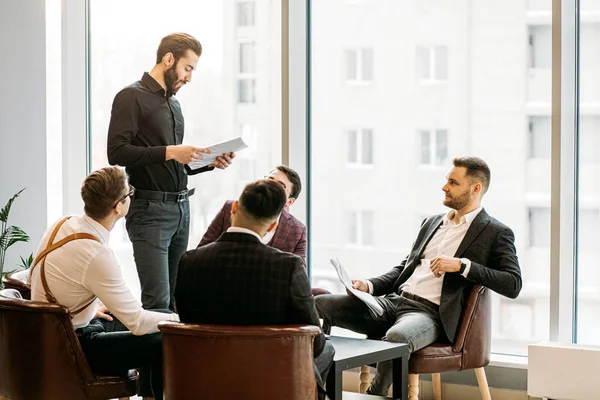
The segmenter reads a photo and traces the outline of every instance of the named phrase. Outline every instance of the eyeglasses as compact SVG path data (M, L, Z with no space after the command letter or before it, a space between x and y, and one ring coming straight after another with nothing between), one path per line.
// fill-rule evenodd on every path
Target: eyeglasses
M129 185L129 190L127 194L122 197L114 204L113 208L117 206L117 205L128 197L133 197L135 193L135 187L130 184Z

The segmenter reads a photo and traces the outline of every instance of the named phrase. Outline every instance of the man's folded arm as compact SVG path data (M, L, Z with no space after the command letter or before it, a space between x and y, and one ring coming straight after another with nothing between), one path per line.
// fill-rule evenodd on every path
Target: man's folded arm
M289 323L296 324L306 324L320 327L320 323L309 281L301 260L299 257L294 257L295 264L290 275L290 296L287 313ZM325 345L326 338L322 332L315 337L314 346L314 356L317 357L322 351Z
M521 272L514 243L514 235L511 229L505 228L499 232L495 239L491 249L488 265L486 266L475 262L471 262L471 266L466 279L474 283L482 285L500 294L510 298L516 298L520 292L522 287L522 281Z

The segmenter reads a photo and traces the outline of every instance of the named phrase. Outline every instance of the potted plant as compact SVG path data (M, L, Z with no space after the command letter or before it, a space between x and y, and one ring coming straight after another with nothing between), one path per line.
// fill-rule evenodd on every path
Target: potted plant
M8 224L8 219L11 207L14 201L25 189L25 187L8 200L7 204L0 210L0 277L3 277L7 273L14 272L12 271L4 272L4 265L6 252L9 247L18 242L28 242L30 238L21 228ZM31 256L27 258L20 257L24 267L30 266L33 258ZM0 288L2 284L0 280Z

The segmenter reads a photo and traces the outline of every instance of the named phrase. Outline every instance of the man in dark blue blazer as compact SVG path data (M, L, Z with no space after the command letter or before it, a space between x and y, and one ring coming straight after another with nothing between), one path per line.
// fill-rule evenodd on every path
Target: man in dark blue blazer
M317 309L324 322L324 331L334 325L390 341L407 343L411 353L439 340L454 340L469 290L475 284L483 285L500 294L515 299L522 288L522 279L514 242L514 234L510 228L488 215L481 205L481 199L489 187L491 175L489 168L483 160L473 157L453 158L453 166L447 176L447 181L442 189L445 195L443 204L451 209L448 213L434 216L425 219L409 254L401 263L386 274L367 280L353 280L353 288L372 293L384 309L384 315L375 317L357 297L346 295L323 295L316 298ZM385 395L392 381L390 362L378 363L377 373L367 391L371 394Z
M182 322L235 325L262 325L305 324L321 326L303 261L299 256L270 247L261 242L261 238L276 227L278 218L286 202L286 195L282 185L272 180L259 180L246 186L239 199L231 205L231 226L214 242L185 253L181 259L175 292L177 310ZM314 351L317 378L321 397L324 397L323 383L333 361L334 349L322 333L315 338Z

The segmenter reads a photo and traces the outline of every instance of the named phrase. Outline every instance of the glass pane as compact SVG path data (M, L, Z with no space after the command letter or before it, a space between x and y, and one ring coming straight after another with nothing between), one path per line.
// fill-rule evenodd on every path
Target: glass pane
M447 162L448 154L448 132L445 130L436 130L436 160L435 165L443 165Z
M435 46L435 80L446 80L448 77L448 52L446 46Z
M344 212L345 220L346 240L346 244L358 244L358 216L356 212Z
M358 162L357 155L358 150L357 148L358 144L357 135L357 131L355 130L350 130L347 137L348 139L348 162L351 163L356 163Z
M354 80L358 79L357 68L357 50L345 50L346 57L345 61L346 63L346 80Z
M113 99L120 90L140 79L143 73L151 71L155 64L156 52L161 38L172 32L186 32L197 38L204 46L192 81L175 95L181 105L185 121L184 144L206 146L243 134L245 139L250 136L249 147L242 151L227 170L205 173L189 177L188 188L196 188L196 194L190 198L190 231L189 248L195 248L212 220L227 199L236 199L244 183L265 175L281 160L281 8L279 2L270 2L256 11L261 11L260 21L266 21L260 28L254 26L254 1L173 0L168 3L158 0L90 0L90 14L91 144L92 170L107 165L106 150L107 134ZM139 284L130 242L124 227L124 220L120 220L111 234L111 244L122 266L126 280L132 289L138 290ZM239 42L255 42L254 52L244 64L244 72L256 72L256 78L238 82L240 69ZM176 19L165 15L166 10L178 10ZM258 91L264 94L260 103L254 102ZM250 67L259 64L265 67L259 71ZM238 25L245 25L243 30L237 29Z
M369 81L373 80L373 50L368 48L364 48L366 49L362 49L362 77L361 77L363 81Z
M425 165L429 165L432 163L431 156L431 131L419 131L420 137L420 164Z
M417 235L420 224L409 223L419 216L446 212L441 189L452 158L463 156L479 156L489 164L492 174L492 184L482 200L486 211L513 230L523 276L523 288L517 300L511 300L492 293L493 310L492 351L525 355L529 344L548 339L549 313L549 247L529 245L529 208L550 208L551 160L529 157L529 116L551 116L551 2L535 3L535 9L528 8L531 1L478 0L460 3L445 1L422 2L396 1L368 1L350 5L333 1L313 1L311 13L311 114L313 135L311 141L311 264L313 276L325 276L333 272L327 260L335 254L354 278L370 278L386 272L406 258ZM326 132L344 132L349 124L377 131L377 159L385 163L385 173L377 169L345 169L346 150L335 156L340 162L333 162L330 149L340 145L338 136ZM387 224L374 224L371 249L344 245L347 239L342 229L331 228L343 225L342 213L331 213L330 200L334 196L342 198L350 210L373 210L373 221L385 220ZM373 50L373 85L342 85L334 78L341 73L354 76L346 49L360 46ZM534 37L536 68L530 64L527 50L531 31ZM550 230L539 231L536 241L547 244ZM423 86L421 82L444 78L448 84ZM591 83L590 95L598 96L600 90ZM342 70L335 54L341 54L345 62ZM589 181L591 186L599 187L600 177ZM423 164L440 166L436 168L421 168ZM394 208L387 205L388 199L394 199ZM418 196L407 195L407 188Z
M238 0L237 7L237 20L238 26L243 27L247 27L254 26L254 22L255 2L251 0Z
M529 147L530 145L529 154L530 158L534 158L549 159L551 156L551 120L550 116L530 116L528 124L529 134Z
M534 207L529 209L529 247L539 247L548 248L550 244L550 208L536 208Z
M600 250L600 83L600 22L597 17L600 13L600 0L582 0L580 4L580 24L579 93L580 97L579 116L579 170L578 197L579 217L578 221L577 278L577 343L600 345L600 319L597 312L600 307L600 268L598 268L598 257Z
M374 225L374 215L372 211L362 211L362 244L368 246L372 245L374 242L373 233L374 235L373 223Z
M255 50L254 43L239 43L239 55L240 59L239 70L240 73L255 73Z
M362 129L362 164L373 164L373 134L372 130L368 129Z
M426 47L417 47L416 52L416 75L418 79L422 80L426 80L431 79L431 70L430 53L430 49Z

